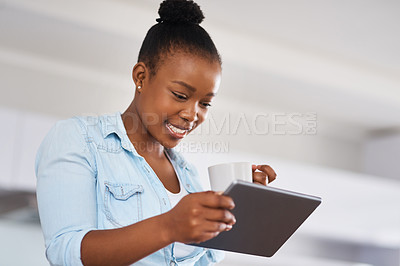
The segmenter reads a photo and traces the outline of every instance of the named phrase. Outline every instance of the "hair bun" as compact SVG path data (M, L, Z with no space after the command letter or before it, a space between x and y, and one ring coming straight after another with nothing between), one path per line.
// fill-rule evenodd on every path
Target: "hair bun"
M204 17L203 13L200 8L196 3L191 0L164 0L160 5L158 12L160 18L155 21L160 23L183 24L199 24L203 21Z

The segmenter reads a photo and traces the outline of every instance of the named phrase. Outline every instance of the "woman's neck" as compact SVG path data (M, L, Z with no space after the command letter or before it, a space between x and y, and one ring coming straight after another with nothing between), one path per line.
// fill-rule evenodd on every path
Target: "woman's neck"
M128 108L121 116L125 129L127 133L128 137L138 153L145 158L158 159L165 159L164 151L164 147L152 136L149 133L143 124L133 102Z

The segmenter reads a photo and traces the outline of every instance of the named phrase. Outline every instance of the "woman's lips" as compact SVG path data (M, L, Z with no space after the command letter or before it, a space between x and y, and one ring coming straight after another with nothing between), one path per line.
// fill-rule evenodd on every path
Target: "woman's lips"
M166 125L167 128L171 135L172 135L176 138L178 138L180 139L185 137L190 129L186 129L178 128L178 127L171 124L172 123L167 122Z

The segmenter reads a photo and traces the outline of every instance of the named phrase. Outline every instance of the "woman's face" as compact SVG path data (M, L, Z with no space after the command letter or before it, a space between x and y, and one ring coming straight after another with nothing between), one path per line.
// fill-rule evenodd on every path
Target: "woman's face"
M211 62L202 58L188 54L182 53L175 53L174 55L166 57L159 67L155 75L150 78L148 72L144 77L141 91L135 98L137 111L142 123L144 131L143 133L147 134L166 148L171 148L177 145L183 138L197 127L206 119L210 105L219 87L221 76L221 68L218 62Z

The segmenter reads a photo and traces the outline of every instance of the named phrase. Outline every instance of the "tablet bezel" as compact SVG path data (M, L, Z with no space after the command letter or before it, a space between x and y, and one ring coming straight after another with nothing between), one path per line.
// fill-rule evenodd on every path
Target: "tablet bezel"
M231 230L226 232L222 232L216 237L207 241L194 245L204 247L248 254L269 257L273 256L320 204L323 201L318 197L300 193L252 183L238 180L233 182L226 190L224 194L232 197L235 203L235 207L232 211L237 221Z

